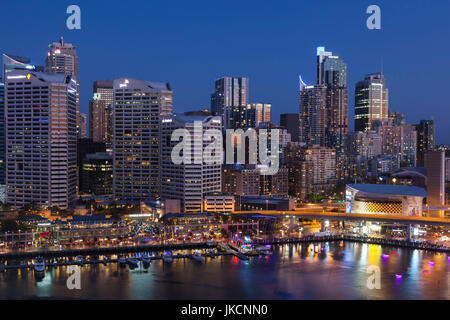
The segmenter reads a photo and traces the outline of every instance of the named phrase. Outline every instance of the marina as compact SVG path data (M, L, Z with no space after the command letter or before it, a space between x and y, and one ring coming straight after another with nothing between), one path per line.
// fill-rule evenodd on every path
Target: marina
M248 257L247 261L230 252L217 250L212 258L206 255L212 253L207 249L202 251L202 263L193 258L195 250L172 252L172 262L165 262L162 258L162 252L148 252L151 257L149 264L144 265L144 251L137 267L130 265L126 259L140 256L135 253L121 255L125 262L122 268L118 256L87 256L83 265L79 270L81 277L81 290L70 290L66 288L66 282L70 274L69 267L77 262L75 258L44 259L46 267L45 273L36 273L32 267L32 261L15 261L16 268L11 268L0 274L0 297L16 299L23 297L23 292L27 292L27 298L44 298L51 297L75 299L101 298L106 299L164 299L170 297L174 299L264 299L376 299L390 298L403 299L421 299L425 298L450 299L450 289L448 285L450 266L448 254L428 251L343 241L335 242L315 242L272 245L260 245L269 249L273 254ZM377 266L381 272L381 290L366 289L367 271L368 266Z

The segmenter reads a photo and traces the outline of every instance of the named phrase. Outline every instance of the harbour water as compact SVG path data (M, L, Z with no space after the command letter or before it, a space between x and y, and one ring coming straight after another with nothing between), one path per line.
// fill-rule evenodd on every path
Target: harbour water
M0 299L240 299L438 299L450 299L450 260L447 254L347 242L332 242L330 243L287 245L273 246L273 255L257 257L244 261L234 256L207 258L201 263L188 259L173 259L173 263L165 263L161 260L154 261L146 271L141 264L137 269L121 268L117 263L89 265L81 266L81 289L68 290L66 283L69 275L66 266L46 270L44 279L38 279L33 271L24 269L8 270L0 274ZM370 266L378 267L380 271L380 289L368 289L367 279L374 273L367 273Z

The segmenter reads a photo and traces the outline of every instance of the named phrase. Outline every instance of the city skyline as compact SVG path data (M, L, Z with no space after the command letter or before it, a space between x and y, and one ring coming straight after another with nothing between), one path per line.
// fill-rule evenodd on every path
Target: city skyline
M80 0L83 18L82 29L74 31L63 30L65 41L75 44L80 61L80 112L88 113L89 101L92 97L92 83L97 80L112 80L123 77L170 82L174 92L174 110L181 112L209 107L215 80L223 76L248 77L250 81L249 101L262 101L273 104L273 119L278 122L279 114L298 112L298 75L302 74L306 83L315 83L315 71L314 63L316 46L324 46L343 59L348 64L349 119L353 119L354 109L354 91L356 83L368 74L383 70L390 92L390 110L406 113L406 123L413 123L434 118L436 125L436 140L437 144L448 143L449 130L445 124L445 111L449 103L445 88L445 76L448 66L438 63L438 59L431 59L433 52L446 49L447 44L443 41L445 34L439 15L446 12L446 4L435 5L417 4L422 10L421 17L431 23L426 32L408 21L416 19L421 10L407 11L383 1L379 4L383 13L382 30L370 31L365 26L365 4L347 4L340 8L336 2L321 8L309 3L303 3L273 10L264 4L245 3L240 13L223 7L224 16L213 13L214 5L197 1L190 8L181 4L167 17L165 4L140 4L144 12L159 9L160 15L130 21L113 19L119 12L130 13L119 2L111 2L111 6L103 8ZM60 35L59 27L66 19L64 3L40 15L39 22L42 26L42 32L32 37L27 37L27 28L6 17L6 23L10 23L13 37L4 38L2 52L31 58L34 65L44 65L47 44L57 41ZM250 22L243 24L240 36L235 38L236 45L240 45L244 37L248 40L243 50L229 50L207 37L212 33L204 26L217 26L227 16L231 22L230 29L216 28L218 39L225 40L236 32L236 22L253 21L256 17L270 17L268 23L252 28ZM162 49L154 50L140 29L141 24L157 27L157 32L149 36L163 41ZM312 28L314 20L326 15L332 15L310 35L302 32L302 28ZM125 49L117 50L116 41L110 41L115 34L120 39L126 35L130 38ZM38 18L31 16L35 4L30 4L22 13L24 19L32 23ZM193 32L184 31L181 26L189 17L194 20L189 25ZM336 20L332 14L333 10L348 18ZM421 90L408 90L418 82L420 78ZM402 33L402 41L394 43L397 33ZM191 45L180 52L180 48L187 40ZM349 36L359 38L356 44L348 40ZM417 40L423 40L424 46L414 46ZM203 9L200 15L194 12L200 5ZM349 130L353 131L353 121L349 121ZM15 4L6 4L10 9L14 9ZM270 48L263 46L267 41L271 44ZM421 61L411 68L413 61ZM158 27L169 23L169 28ZM116 23L108 25L109 18ZM333 29L333 23L340 25ZM434 30L433 37L427 37ZM433 12L433 21L429 17Z
M450 172L450 97L447 92L450 64L440 56L450 51L446 21L450 5L407 1L305 1L268 3L252 0L155 2L150 0L90 2L37 3L26 1L2 5L4 33L0 49L0 299L81 300L177 300L163 313L171 318L190 316L280 316L269 300L446 300L450 299ZM203 300L218 300L208 307L201 306Z

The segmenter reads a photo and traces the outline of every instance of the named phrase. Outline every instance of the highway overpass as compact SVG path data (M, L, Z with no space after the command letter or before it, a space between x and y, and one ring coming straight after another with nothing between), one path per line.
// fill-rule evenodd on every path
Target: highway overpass
M319 220L346 221L367 221L376 222L393 223L409 225L416 225L441 226L450 227L450 218L425 217L413 216L408 216L385 214L377 214L341 213L322 211L322 209L316 208L306 208L300 210L290 211L235 211L234 214L252 214L257 215L280 216L293 216L301 218Z

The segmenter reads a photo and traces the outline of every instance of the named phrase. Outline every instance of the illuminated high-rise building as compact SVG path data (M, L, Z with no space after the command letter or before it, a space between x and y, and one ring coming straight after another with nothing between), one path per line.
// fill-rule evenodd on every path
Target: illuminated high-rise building
M292 194L301 199L306 200L310 195L329 194L336 185L337 181L336 176L336 151L331 148L317 146L309 147L296 144L289 144L286 149L286 161L288 170L289 188L289 194Z
M255 128L259 127L261 123L267 122L271 122L271 113L272 105L268 103L252 103L248 105L247 110L249 127L251 127Z
M113 113L113 133L114 175L113 191L115 199L131 202L147 200L155 200L160 198L160 153L161 141L160 132L161 118L171 116L173 111L173 93L169 84L165 83L125 78L114 80L113 85L114 92Z
M112 142L112 114L113 92L113 85L112 81L95 81L94 83L93 98L90 100L89 109L90 120L89 125L89 134L91 139L95 142L103 142L108 144Z
M317 47L317 84L314 86L307 86L300 77L300 118L299 141L305 143L310 146L314 145L318 145L336 149L337 152L343 153L345 145L345 138L348 132L348 100L347 77L347 66L345 62L331 52L327 52L324 47Z
M317 84L327 86L326 115L325 144L329 148L334 148L341 154L344 150L345 137L348 132L348 99L347 76L347 66L345 62L337 56L333 55L332 52L327 52L324 47L317 48Z
M368 74L364 80L357 83L355 91L355 131L362 131L371 130L373 120L389 120L388 107L388 89L386 86L386 81L384 76L382 73Z
M6 171L7 201L17 208L33 202L44 207L57 206L61 208L67 208L76 198L77 160L76 111L76 82L71 76L63 74L52 74L22 70L18 70L7 73L5 89L6 121Z
M299 140L301 143L305 143L310 146L316 145L325 146L326 140L326 130L327 112L326 108L327 104L327 86L323 85L307 86L300 77L300 101L299 124Z
M4 82L6 81L6 77L9 72L16 70L27 70L31 71L36 70L35 66L31 65L31 59L8 54L2 54L2 64L3 74L0 74L0 185L5 185L5 163L6 162L5 155L5 116L4 93Z
M233 128L234 119L232 114L236 114L237 107L244 109L247 107L249 98L249 79L245 77L233 78L235 77L223 77L215 81L215 91L211 96L211 111L214 116L222 116L224 123L224 128L229 129Z
M206 151L214 138L206 138L207 131L215 130L221 133L222 129L222 121L221 117L213 116L186 116L177 114L173 117L163 118L162 123L161 171L161 197L167 199L175 199L180 200L182 211L188 213L196 213L204 211L204 201L207 194L221 191L221 174L222 154L214 155ZM178 129L183 130L189 134L191 141L189 142L190 154L183 154L183 163L174 163L172 155L175 146L181 142L171 140L173 132ZM186 148L183 152L189 152ZM219 144L220 150L223 146Z
M0 76L0 185L4 185L5 183L5 119L4 98L4 83L2 78Z
M86 139L87 137L87 114L79 112L78 131L78 135L77 135L79 139Z
M80 139L80 130L81 120L79 114L79 61L76 50L76 47L69 43L64 42L62 34L59 42L54 42L49 45L49 50L47 54L46 63L46 72L50 73L54 73L70 75L76 81L77 91L77 134Z

